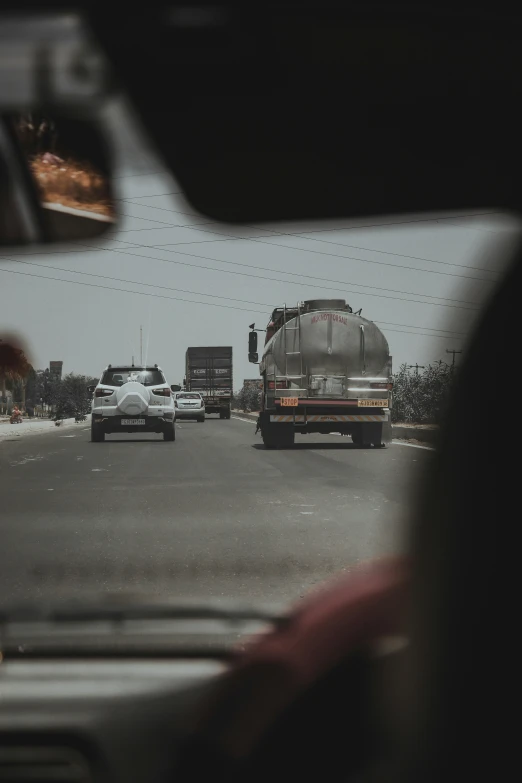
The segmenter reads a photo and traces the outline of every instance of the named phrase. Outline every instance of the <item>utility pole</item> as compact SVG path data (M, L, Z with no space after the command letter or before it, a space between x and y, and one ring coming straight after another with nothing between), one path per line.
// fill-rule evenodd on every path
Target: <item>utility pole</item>
M140 366L143 366L143 352L142 347L143 349L142 338L142 327L140 324Z
M454 367L455 363L455 355L457 354L461 354L462 352L462 350L458 350L452 349L453 350L447 349L446 348L446 353L449 353L453 355L452 364L452 368Z
M415 365L411 365L407 366L407 369L415 369L416 373L415 371L416 376L418 376L418 370L421 369L425 369L425 366L421 366L416 363Z

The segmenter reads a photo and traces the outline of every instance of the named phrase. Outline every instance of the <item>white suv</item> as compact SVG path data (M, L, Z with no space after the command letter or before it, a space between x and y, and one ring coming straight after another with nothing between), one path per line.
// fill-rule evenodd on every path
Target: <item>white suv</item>
M167 382L161 368L156 365L143 368L123 365L113 366L109 364L103 373L96 387L89 387L93 392L91 424L91 441L96 442L104 441L105 434L121 432L151 432L162 433L165 441L175 441L175 419L174 402L171 388Z

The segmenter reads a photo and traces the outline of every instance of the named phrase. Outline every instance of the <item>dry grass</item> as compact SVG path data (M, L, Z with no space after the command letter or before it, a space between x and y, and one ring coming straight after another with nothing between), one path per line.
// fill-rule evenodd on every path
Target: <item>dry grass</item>
M42 201L61 205L66 207L89 211L110 217L115 217L114 206L110 197L110 189L108 179L93 168L90 164L69 160L57 162L51 161L44 155L33 157L30 163L40 194Z

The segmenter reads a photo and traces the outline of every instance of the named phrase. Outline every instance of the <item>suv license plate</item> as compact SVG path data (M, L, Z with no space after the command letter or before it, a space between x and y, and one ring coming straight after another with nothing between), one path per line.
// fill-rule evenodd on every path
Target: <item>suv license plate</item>
M145 425L145 419L121 419L121 424L126 426L133 425Z

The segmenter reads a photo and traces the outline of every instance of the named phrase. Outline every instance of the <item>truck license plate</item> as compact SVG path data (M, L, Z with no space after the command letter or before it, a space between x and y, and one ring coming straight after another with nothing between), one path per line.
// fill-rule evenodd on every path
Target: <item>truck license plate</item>
M282 397L281 400L281 405L284 407L297 407L298 405L298 398L296 397Z
M133 425L145 425L145 419L140 419L134 418L136 419L123 419L121 420L121 424L126 426Z
M389 404L388 400L366 399L358 399L358 407L375 407L388 408Z

